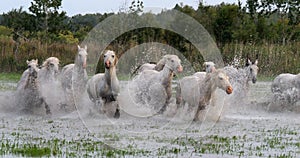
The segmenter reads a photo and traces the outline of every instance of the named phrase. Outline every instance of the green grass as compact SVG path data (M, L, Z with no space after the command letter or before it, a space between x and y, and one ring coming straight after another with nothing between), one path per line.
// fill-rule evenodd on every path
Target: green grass
M262 75L258 75L257 80L258 81L271 82L275 79L276 76L268 76Z
M18 79L20 79L22 74L20 73L5 73L1 72L0 75L0 80L5 81L12 81L16 82L20 80Z
M145 150L141 149L135 149L129 146L128 148L123 150L121 149L115 149L107 145L100 141L92 140L88 138L87 139L83 138L75 140L74 139L70 140L54 138L52 139L47 139L39 137L34 137L30 135L26 134L21 134L17 132L13 132L9 134L2 133L2 140L0 144L0 157L9 155L13 156L32 157L52 157L50 156L59 157L114 157L135 156L139 157L140 156L145 156L150 154L150 151Z
M15 155L19 155L27 157L35 157L50 156L51 152L51 149L47 147L39 147L36 145L35 145L32 147L16 148L12 151Z

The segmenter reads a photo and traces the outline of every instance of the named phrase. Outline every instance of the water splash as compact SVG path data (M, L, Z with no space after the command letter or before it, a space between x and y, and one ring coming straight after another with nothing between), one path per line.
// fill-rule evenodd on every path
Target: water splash
M226 73L229 77L230 82L233 88L233 93L227 97L226 102L231 105L237 105L244 104L246 100L248 93L249 89L249 85L247 79L247 74L245 70L243 69L237 69L231 66L226 66L228 67L224 67L224 69Z
M273 95L272 100L271 100L269 105L268 108L270 111L285 111L300 112L300 91L298 88L294 87L287 89L282 92L274 92Z

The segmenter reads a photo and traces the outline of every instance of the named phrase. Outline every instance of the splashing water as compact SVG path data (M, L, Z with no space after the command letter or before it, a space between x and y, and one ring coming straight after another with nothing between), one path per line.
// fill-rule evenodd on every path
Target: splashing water
M294 87L293 87L281 92L276 92L274 93L271 101L270 102L269 107L268 107L270 111L283 111L288 110L286 111L300 112L300 91L298 88Z
M247 96L249 89L249 85L247 79L247 75L244 69L237 69L233 67L230 66L229 68L228 66L224 68L224 69L226 73L229 77L230 78L230 82L232 85L233 89L233 93L227 97L226 102L230 104L242 104L247 100L245 100Z

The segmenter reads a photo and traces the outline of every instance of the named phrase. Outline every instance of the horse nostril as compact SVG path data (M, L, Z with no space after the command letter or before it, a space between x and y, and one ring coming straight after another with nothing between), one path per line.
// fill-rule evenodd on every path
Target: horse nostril
M105 63L106 68L109 68L110 66L110 61L108 59Z
M233 88L230 86L228 86L226 90L227 95L228 94L231 94L233 92Z
M177 71L180 72L184 71L183 70L183 68L184 67L181 66L177 67Z

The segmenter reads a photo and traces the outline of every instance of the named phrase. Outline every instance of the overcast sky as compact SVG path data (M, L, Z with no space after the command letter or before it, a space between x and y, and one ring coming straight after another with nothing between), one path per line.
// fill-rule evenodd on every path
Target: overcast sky
M62 3L62 10L66 11L68 16L72 16L77 14L96 13L114 12L118 12L120 8L124 8L122 7L128 8L132 0L63 0ZM155 7L157 7L165 9L173 8L177 3L181 3L181 2L185 5L193 6L196 9L200 0L141 0L144 2L144 6L148 8ZM0 13L6 13L11 10L13 9L17 9L22 6L23 6L23 8L27 10L27 9L30 5L31 0L1 0L0 11ZM237 4L239 0L204 0L204 4L214 5L219 4L222 2L229 3L233 3ZM246 0L241 0L241 1L244 5Z

